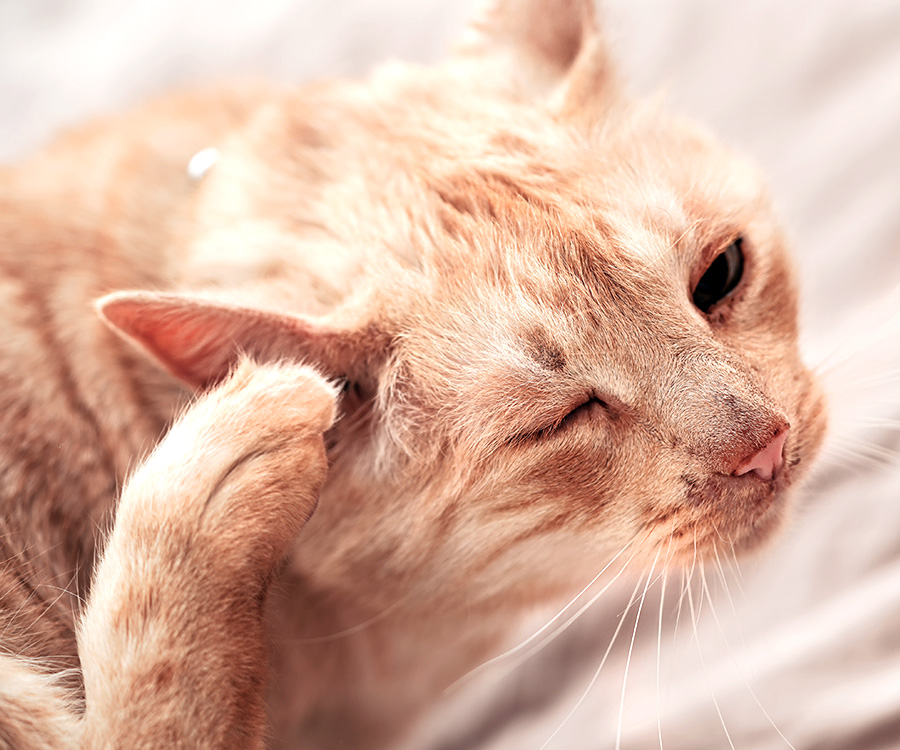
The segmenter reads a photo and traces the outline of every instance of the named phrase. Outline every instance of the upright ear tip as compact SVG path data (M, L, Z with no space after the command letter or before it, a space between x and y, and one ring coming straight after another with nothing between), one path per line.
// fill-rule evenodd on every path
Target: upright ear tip
M597 21L596 0L484 0L457 48L467 57L482 57L496 61L502 68L516 83L537 94L548 94L575 72L579 76L585 76L576 69L597 70L605 66L605 48L599 42L601 36ZM584 60L585 57L597 57L600 61ZM600 82L605 79L604 75L599 77ZM514 59L510 69L510 57ZM600 88L593 95L598 96Z

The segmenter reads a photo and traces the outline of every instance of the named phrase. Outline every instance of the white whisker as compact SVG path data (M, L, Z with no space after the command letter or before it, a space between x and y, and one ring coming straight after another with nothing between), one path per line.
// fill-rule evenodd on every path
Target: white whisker
M661 680L660 673L661 669L662 639L662 632L664 608L665 594L668 574L667 571L662 580L660 595L660 601L658 622L657 645L656 684L657 729L660 750L663 750L663 744L661 723L662 723L661 717L662 713L661 706L660 690Z
M647 592L650 586L655 566L659 556L660 550L658 549L647 577L647 581L642 592L636 616L631 640L628 651L623 678L622 690L619 711L617 731L615 749L620 750L621 744L622 727L626 689L629 670L637 631L641 615Z
M363 621L339 631L319 636L298 637L290 640L292 643L305 644L327 643L354 635L367 629L373 625L387 618L401 607L409 598L410 593L395 601L382 611Z
M697 559L697 555L696 540L695 540L693 557L686 581L683 569L682 572L682 580L683 584L681 594L679 597L675 624L673 630L673 643L676 642L678 629L681 617L682 609L686 593L691 584Z
M610 654L627 616L631 609L637 596L637 592L641 585L640 578L635 586L628 603L625 609L620 616L617 626L612 636L609 644L596 671L579 699L557 727L540 748L539 750L545 750L550 743L561 730L582 704L599 677L600 673L604 666Z
M715 610L709 589L704 577L703 588L711 611L719 631L732 657L732 662L737 669L749 692L767 720L779 736L787 745L790 750L797 750L785 736L762 704L736 659L733 658L733 651L728 641L727 637ZM738 633L745 652L750 654L750 651L741 628L738 613L728 587L727 580L720 566L719 570L720 576L726 595L738 624Z
M660 600L658 621L657 644L656 686L657 725L659 744L660 750L663 750L663 745L661 723L660 677L662 645L662 636L665 594L668 577L671 547L674 535L670 535L666 553L666 557L663 564L663 576L660 591Z
M696 639L698 651L710 691L711 696L722 727L731 750L736 750L726 724L717 698L713 689L708 670L703 654L697 629L697 623L699 612L694 609L692 592L689 588L688 593L688 597L692 619L694 632ZM705 588L705 571L701 568L701 576L702 584Z
M900 323L900 317L897 312L897 299L900 295L900 285L893 290L861 309L850 325L843 327L839 340L826 355L819 357L818 363L813 369L818 376L826 378L848 362L852 362L861 352L874 349L886 339L893 339ZM872 321L879 321L876 325L872 327Z
M840 385L842 389L851 389L855 390L886 385L891 385L900 383L900 368L892 368L885 371L849 379L841 379Z
M688 645L692 643L697 636L696 622L698 621L702 612L702 597L696 610L694 609L691 589L689 587L687 592L691 606L691 613L692 619L695 624ZM694 532L694 555L696 561L697 551L696 529ZM698 570L702 578L705 575L703 563L701 560Z
M900 429L900 420L896 419L881 417L872 417L865 419L861 419L855 422L856 425L863 427L874 427L896 429Z
M744 582L743 572L741 568L740 562L737 555L737 552L733 544L730 547L731 556L734 563L734 570L738 573L739 584ZM746 598L746 594L741 585L741 591L742 595Z
M679 243L698 226L702 224L702 220L696 220L682 232L682 234L669 245L668 248L653 258L651 262L654 265L660 262L678 247Z
M733 602L730 591L727 587L725 570L717 547L714 547L714 554L719 574L724 586L729 599L732 601L732 607L734 610ZM743 597L747 598L742 586L743 578L734 546L730 544L729 547L738 577L735 581Z
M479 665L452 683L444 692L449 692L466 683L497 663L506 660L522 651L536 640L564 615L597 581L634 541L632 538L612 559L555 615L541 627L517 645ZM614 584L624 572L637 553L637 548L615 574L611 580L606 584L556 630L538 645L538 649L523 654L523 658L512 663L511 668L517 665L542 649L562 634Z
M900 461L900 452L859 438L853 438L846 435L835 439L836 443L851 452L855 451L856 457L863 459L867 458L879 463L886 463L891 464Z

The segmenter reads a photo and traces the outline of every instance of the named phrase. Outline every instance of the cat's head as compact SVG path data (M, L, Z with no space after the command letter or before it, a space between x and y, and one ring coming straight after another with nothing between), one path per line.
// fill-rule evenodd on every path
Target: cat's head
M226 373L238 346L259 357L300 356L347 383L343 417L330 436L333 472L305 543L317 565L341 569L367 561L403 578L447 576L481 582L487 597L517 577L535 589L630 544L645 559L661 556L684 562L720 547L751 548L769 537L784 516L790 490L807 469L821 441L825 421L822 397L797 352L797 286L758 171L696 127L668 114L659 103L634 101L624 93L609 66L589 1L497 3L474 26L455 57L435 70L391 65L368 81L306 89L272 103L247 130L221 146L222 157L201 186L192 255L195 277L216 287L205 297L127 293L104 301L105 316L156 354L174 373L202 388Z

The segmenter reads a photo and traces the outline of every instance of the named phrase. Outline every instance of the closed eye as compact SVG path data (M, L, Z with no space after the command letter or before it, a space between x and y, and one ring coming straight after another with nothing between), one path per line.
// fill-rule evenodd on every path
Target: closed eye
M569 410L549 424L540 428L523 432L509 438L506 442L510 444L522 444L561 435L578 425L594 422L599 418L617 416L617 410L611 407L608 401L596 396L588 396L573 403Z
M573 408L558 422L554 425L552 429L557 430L562 430L567 429L571 426L593 420L599 416L604 416L609 414L610 408L607 402L595 396L592 396L587 399Z

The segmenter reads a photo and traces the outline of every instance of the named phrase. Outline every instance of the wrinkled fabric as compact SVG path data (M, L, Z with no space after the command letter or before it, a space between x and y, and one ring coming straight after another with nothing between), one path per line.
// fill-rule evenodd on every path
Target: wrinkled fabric
M860 750L900 747L900 292L900 222L900 5L884 0L856 3L805 0L717 3L712 0L605 0L604 9L609 37L625 78L639 94L665 88L671 107L703 121L737 148L754 156L771 178L772 191L794 243L804 302L802 317L809 362L823 371L832 400L831 438L802 495L792 524L773 547L733 572L734 562L725 558L727 594L716 565L707 566L708 598L698 572L677 618L682 576L669 575L661 620L659 580L650 585L636 632L629 615L603 669L593 678L637 579L622 580L558 638L520 665L505 659L449 694L447 701L410 742L409 748L439 750L559 748L592 750L611 747L686 749L727 748L730 740L738 750L778 748ZM0 3L0 160L15 160L46 141L58 129L166 90L239 75L263 75L300 82L325 74L357 74L390 57L429 61L440 59L470 12L471 3L418 0L220 3L180 0L127 4L109 0L84 0L75 7L39 0ZM521 631L523 638L552 616L553 612L537 613Z

